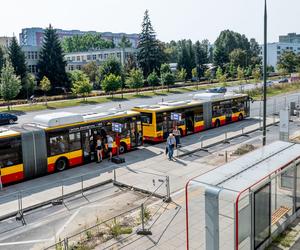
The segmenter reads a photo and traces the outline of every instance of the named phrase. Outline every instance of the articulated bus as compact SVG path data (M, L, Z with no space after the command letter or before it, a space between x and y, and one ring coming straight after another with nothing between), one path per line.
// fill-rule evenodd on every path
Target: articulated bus
M159 142L165 140L176 125L180 131L182 136L193 133L199 132L203 130L227 124L233 122L241 120L249 116L250 110L250 98L245 94L234 94L202 93L195 95L193 100L183 101L176 101L162 102L157 105L144 105L135 107L133 110L141 113L141 118L143 129L143 135L145 141Z
M139 146L142 144L142 127L139 113L134 111L113 111L108 112L83 115L63 112L36 116L33 123L24 125L20 128L15 128L12 130L0 130L0 183L7 184L33 178L57 171L62 171L67 168L87 163L95 160L96 156L94 147L97 136L104 137L104 142L108 133L114 138L113 150L113 154L117 154L117 146L115 141L117 133L112 131L112 123L118 123L122 128L118 134L120 140L119 153L123 153Z

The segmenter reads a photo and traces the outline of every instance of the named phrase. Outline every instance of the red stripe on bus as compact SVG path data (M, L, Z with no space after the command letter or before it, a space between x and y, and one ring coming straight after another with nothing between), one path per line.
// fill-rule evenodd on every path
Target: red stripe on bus
M76 157L69 160L69 165L70 167L82 164L83 163L83 159L82 156L78 156L80 157Z
M194 128L194 132L199 132L204 130L205 128L202 124L201 126L197 126Z
M48 173L51 173L55 171L55 165L53 162L52 164L48 164Z
M24 173L22 172L16 172L18 173L8 174L10 175L1 176L1 180L3 184L6 184L20 181L24 179Z

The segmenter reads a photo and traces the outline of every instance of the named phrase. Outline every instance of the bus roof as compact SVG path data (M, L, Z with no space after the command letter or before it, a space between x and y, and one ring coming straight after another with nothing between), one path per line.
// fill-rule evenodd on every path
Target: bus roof
M249 95L244 94L228 93L224 95L225 94L219 93L200 93L194 95L193 100L187 100L177 101L179 100L162 102L154 105L142 105L134 107L133 110L141 112L157 112L173 110L180 108L185 108L197 106L202 103L214 101L219 101L242 97L246 97Z
M59 112L47 114L38 115L34 117L34 122L29 125L33 126L47 129L48 128L54 128L66 126L70 126L78 124L95 122L109 119L113 119L138 115L139 113L135 111L125 110L111 110L99 113L79 114L67 112Z
M16 131L4 128L1 128L0 131L0 139L3 138L11 137L20 135L20 133Z

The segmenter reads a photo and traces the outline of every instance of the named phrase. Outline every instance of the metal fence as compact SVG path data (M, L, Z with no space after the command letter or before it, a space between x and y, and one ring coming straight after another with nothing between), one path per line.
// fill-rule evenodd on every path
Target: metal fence
M165 203L171 201L170 194L169 176L159 176L151 174L152 173L142 172L144 177L148 175L149 178L144 178L142 182L146 182L152 178L151 182L154 183L153 178L160 178L159 181L152 191L142 189L133 185L129 185L128 181L124 183L119 179L117 173L119 170L114 172L113 183L118 186L127 187L146 193L147 195L140 205L126 211L103 221L98 221L93 225L72 235L65 237L54 244L42 249L77 249L83 246L93 248L96 246L101 247L101 249L108 249L114 246L119 246L138 235L152 235L151 228L159 216L159 214L162 210ZM123 170L120 176L125 175ZM157 201L156 197L163 198ZM135 176L139 172L134 172Z

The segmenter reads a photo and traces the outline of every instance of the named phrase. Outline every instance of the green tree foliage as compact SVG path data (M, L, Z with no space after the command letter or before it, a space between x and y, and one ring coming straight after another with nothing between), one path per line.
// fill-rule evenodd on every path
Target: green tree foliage
M1 46L0 47L0 74L5 62L4 59L4 52Z
M24 82L26 76L27 70L24 52L22 51L20 46L18 44L16 37L13 37L12 41L8 49L9 58L14 69L15 74L20 77L21 81Z
M111 93L113 99L113 96L114 92L121 88L122 84L122 80L120 76L117 76L113 74L108 74L110 75L106 75L101 84L102 88L105 92L106 93Z
M153 92L154 90L154 86L158 86L160 81L160 80L158 76L154 70L153 72L148 75L147 80L148 84L153 87Z
M44 39L40 54L40 59L38 63L38 76L39 82L45 75L49 79L51 83L53 88L58 87L69 87L69 80L67 74L65 70L66 65L66 61L64 59L62 48L57 34L54 28L50 25L45 31L44 35Z
M112 74L116 76L122 76L122 66L119 60L118 60L114 57L110 57L100 66L99 70L100 80L102 81L107 75Z
M224 74L221 67L218 67L216 74L216 77L219 82L225 84L227 77L225 73Z
M126 84L129 88L134 89L136 89L137 94L139 93L139 89L143 87L144 78L143 77L143 72L139 69L132 69L129 74L129 75L126 80Z
M125 62L124 68L125 74L129 74L129 73L132 69L136 69L137 67L137 61L136 57L132 54L129 54Z
M139 36L139 42L138 47L139 51L137 57L138 63L141 68L143 71L144 76L147 77L153 70L158 71L159 68L161 64L164 55L163 47L156 38L154 29L153 28L150 19L148 10L145 11L143 22L142 25L142 30Z
M40 88L44 93L45 105L47 105L47 94L51 89L51 83L49 79L45 76L44 76L40 82Z
M278 69L282 69L288 72L288 73L292 73L296 71L297 67L300 66L300 58L299 54L298 56L292 51L284 51L281 55L278 62L277 67Z
M75 70L71 72L72 91L72 92L76 94L83 95L84 101L86 101L86 98L88 95L93 89L92 85L89 80L88 76L86 74L79 70Z
M181 69L181 68L185 68L187 72L187 78L189 78L190 79L192 75L191 73L192 69L196 66L195 59L195 54L192 42L191 40L182 40L178 42L179 50L178 68Z
M167 86L168 88L168 92L169 90L169 86L174 84L175 82L175 77L173 73L169 72L162 74L161 75L161 82L163 86Z
M99 81L99 77L98 75L99 71L99 67L97 66L96 62L93 61L88 63L84 65L83 64L82 71L88 76L91 83L95 84L98 79Z
M68 53L73 52L77 52L84 51L101 49L114 48L114 44L112 41L108 40L102 39L100 34L96 34L88 33L87 34L81 35L77 35L70 37L65 38L62 42L62 46L64 50L64 52Z
M245 78L244 70L239 66L238 65L237 72L237 78L240 82L241 81Z
M242 35L233 31L227 30L225 30L221 32L214 45L214 64L218 66L224 67L225 65L226 64L230 62L230 58L229 56L231 52L235 49L239 49L244 50L248 55L250 52L250 44L248 40L245 35Z
M119 42L118 46L121 48L131 48L132 46L132 44L128 38L124 35L123 35L120 42Z
M181 68L177 73L177 80L182 81L184 81L185 83L187 76L187 71L183 68ZM192 70L193 71L195 68ZM197 70L196 71L197 73Z
M253 38L251 38L250 41L250 56L248 53L247 61L247 65L252 67L253 68L257 65L261 65L262 61L262 59L260 55L261 49L259 45L255 39Z
M26 92L26 95L27 99L33 94L35 89L36 89L37 85L37 83L34 75L29 73L30 74L27 74L25 79L23 87L25 92Z
M197 77L205 76L204 75L205 69L205 64L209 63L208 62L208 52L209 41L207 40L203 40L201 43L198 41L197 40L194 46L195 54L195 61L197 68Z
M252 76L256 84L257 83L260 81L261 75L261 71L259 67L260 66L256 66L252 71Z
M177 63L178 61L179 53L177 43L173 40L169 42L171 43L166 43L164 52L166 56L166 62L171 63Z
M16 76L14 69L12 65L9 60L7 60L1 72L0 94L0 95L8 104L8 109L10 109L10 106L9 101L14 99L19 93L21 89L21 82L19 76Z
M238 48L239 49L234 49L229 55L230 64L231 64L235 67L240 67L245 68L247 65L247 56L248 56L246 51Z
M160 73L163 74L167 73L171 73L171 69L169 64L165 63L163 63L160 68Z
M208 79L210 81L212 77L212 73L210 69L207 69L204 74L204 77Z

